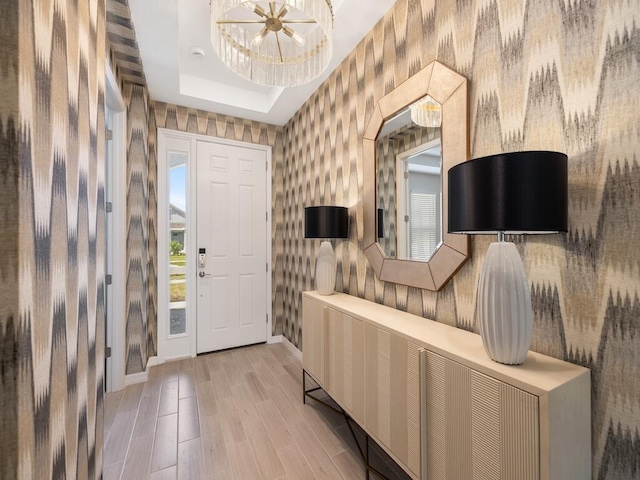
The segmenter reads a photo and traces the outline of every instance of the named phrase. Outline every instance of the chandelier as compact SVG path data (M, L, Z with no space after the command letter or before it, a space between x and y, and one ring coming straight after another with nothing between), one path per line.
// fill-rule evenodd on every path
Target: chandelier
M417 125L424 127L437 128L441 126L441 105L428 95L410 105L411 119Z
M266 86L295 86L304 84L319 76L326 68L332 56L332 42L333 12L330 0L301 0L257 1L231 0L211 0L212 44L220 59L234 72L254 83Z

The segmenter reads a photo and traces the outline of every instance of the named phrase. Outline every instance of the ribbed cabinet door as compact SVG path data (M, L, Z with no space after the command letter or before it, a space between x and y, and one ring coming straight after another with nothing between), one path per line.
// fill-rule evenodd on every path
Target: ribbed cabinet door
M364 418L364 326L363 322L350 316L333 309L328 308L328 363L327 388L332 397L340 403L356 421L363 424Z
M429 480L489 480L502 479L537 480L539 476L539 414L538 397L491 378L432 352L427 352L426 378L427 470Z
M365 425L378 442L382 444L392 453L403 468L415 478L419 478L421 465L420 410L420 351L419 347L398 336L367 324L365 330Z
M309 298L303 297L303 340L302 344L303 360L303 365L306 371L316 380L322 385L326 386L326 334L327 328L325 315L328 308L320 303Z

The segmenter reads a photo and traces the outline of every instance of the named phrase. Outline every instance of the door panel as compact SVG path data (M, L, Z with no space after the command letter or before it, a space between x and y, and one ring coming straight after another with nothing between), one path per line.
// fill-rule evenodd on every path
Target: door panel
M240 236L239 253L242 258L251 258L255 255L254 248L254 227L257 221L254 217L254 206L255 202L253 186L243 185L239 185L239 208L238 219L240 224L243 225L243 235Z
M255 304L253 296L247 296L239 305L240 311L240 315L239 317L241 326L246 327L253 325L256 319L255 312ZM239 275L239 280L240 292L253 292L255 289L255 275L247 274Z
M331 308L328 308L328 356L327 389L333 398L338 400L348 412L357 422L364 424L364 322Z
M420 380L420 347L395 334L386 331L370 324L365 324L365 424L372 436L392 454L403 469L414 478L419 478L421 470L421 444L420 425L421 421Z
M197 349L200 353L266 341L267 259L266 209L270 203L266 196L266 151L251 148L197 141L197 249L205 249L206 261L204 267L199 267L197 305L198 316Z
M211 319L212 323L211 330L216 331L228 329L228 324L231 314L229 310L229 278L226 276L213 276L211 288L213 294L211 303L205 306L211 310L215 307L217 314L205 316L201 319L206 323L207 319ZM202 278L202 288L207 290L206 280ZM199 301L207 302L203 299Z
M214 182L212 182L210 188L212 193L211 200L200 206L204 217L207 213L207 206L211 207L211 219L204 219L211 222L211 239L213 243L213 254L215 258L227 258L229 255L228 235L229 231L229 190L228 185ZM199 194L199 200L203 197L210 197L203 192L202 197ZM198 242L199 247L202 244Z
M466 480L511 479L534 480L539 478L539 411L538 398L528 393L429 351L427 355L426 407L427 461L428 478L436 480Z
M322 385L326 385L327 358L326 353L327 323L326 317L329 308L316 301L303 297L303 320L302 339L303 367L312 377Z

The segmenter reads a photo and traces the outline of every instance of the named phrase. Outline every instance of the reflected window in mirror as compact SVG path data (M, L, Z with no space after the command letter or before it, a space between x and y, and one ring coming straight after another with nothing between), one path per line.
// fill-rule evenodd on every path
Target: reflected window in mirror
M398 176L397 183L398 198L402 200L398 204L398 258L422 261L428 261L439 245L442 239L442 200L441 157L440 138L418 147L415 152L409 152L406 158L400 153L397 163L397 171L402 169L403 175Z
M400 111L385 122L376 138L377 206L382 212L382 236L377 239L387 257L411 260L428 261L442 241L442 187L441 166L442 162L441 141L441 106L428 95Z

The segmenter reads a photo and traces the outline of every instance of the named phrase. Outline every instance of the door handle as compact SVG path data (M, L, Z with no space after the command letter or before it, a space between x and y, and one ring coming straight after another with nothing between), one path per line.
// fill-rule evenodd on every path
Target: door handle
M200 271L198 274L200 278L208 277L212 276L212 274L208 274L203 271Z

